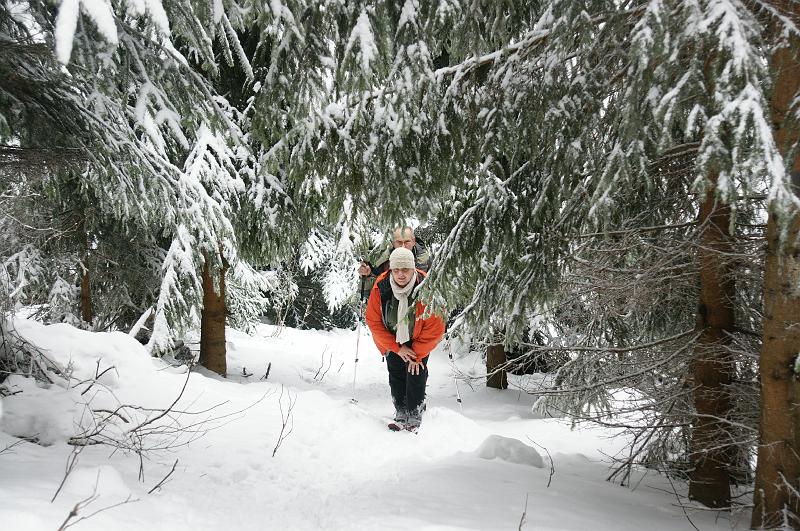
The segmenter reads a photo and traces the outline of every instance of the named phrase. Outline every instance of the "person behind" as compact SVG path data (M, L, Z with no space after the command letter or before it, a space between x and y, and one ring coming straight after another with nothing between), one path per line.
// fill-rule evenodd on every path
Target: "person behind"
M365 319L377 347L386 360L391 394L395 409L395 421L400 426L413 431L420 426L428 373L427 364L429 355L443 337L445 326L441 317L435 314L423 319L425 305L415 300L415 288L425 279L425 273L415 267L415 257L408 248L401 246L392 251L389 258L389 270L378 276L369 297Z
M412 251L415 258L415 268L425 273L429 271L432 261L432 257L425 244L421 239L417 239L411 227L406 226L397 228L393 231L392 248L387 250L381 255L377 261L378 265L374 267L368 262L362 261L359 267L358 272L362 280L362 299L367 299L371 292L372 287L377 277L389 269L389 253L394 249L403 247Z

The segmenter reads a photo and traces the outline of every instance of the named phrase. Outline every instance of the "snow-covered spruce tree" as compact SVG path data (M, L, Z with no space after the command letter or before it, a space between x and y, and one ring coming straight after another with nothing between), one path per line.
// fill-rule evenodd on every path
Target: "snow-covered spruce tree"
M583 41L605 43L588 46L582 51L568 48L570 40L557 41L559 24L581 31L578 14L560 6L565 17L556 16L541 57L562 65L574 57L573 71L544 67L543 79L560 75L584 84L602 71L611 84L601 79L588 89L595 99L581 102L577 110L597 109L598 119L567 144L571 146L599 146L597 165L585 168L592 177L584 189L588 200L585 205L575 205L574 221L602 229L613 226L632 209L671 208L658 200L659 181L646 169L659 155L698 142L694 181L687 192L704 194L700 211L701 243L697 246L701 281L698 337L691 366L695 413L691 435L690 497L714 507L730 506L729 468L731 436L726 419L732 411L730 392L733 376L728 334L733 331L735 290L730 269L725 271L732 247L728 236L732 219L726 210L739 195L750 193L770 177L762 148L766 143L769 158L770 138L764 136L767 73L761 56L762 32L755 15L742 6L716 2L694 4L665 2L632 7L632 12L620 15L636 22L626 33L612 33L608 27L582 30ZM498 90L512 67L497 66ZM639 330L662 338L657 327ZM553 175L566 175L568 168L552 168ZM641 190L633 202L626 190ZM677 212L692 213L690 205ZM748 123L758 124L754 135ZM661 218L655 225L665 224L669 218ZM602 11L595 11L597 18L604 18Z
M171 46L168 16L157 2L150 3L146 14L121 3L99 4L32 2L15 9L14 13L4 12L5 35L15 53L5 56L14 81L3 86L9 106L3 116L14 125L7 139L29 150L47 152L52 146L35 144L43 141L43 135L31 138L32 127L48 132L61 147L73 148L88 162L92 170L82 174L81 184L92 190L103 211L125 219L149 221L171 213L171 202L166 199L179 169L169 158L183 150L185 154L191 146L179 120L184 119L229 125L203 82L189 69L185 59Z
M620 112L637 111L651 123L641 125L656 151L696 146L695 177L689 191L699 194L699 239L697 249L700 287L696 329L698 334L691 365L694 409L690 447L690 497L713 507L730 507L731 432L728 421L735 399L730 395L736 366L730 347L735 325L736 284L730 258L733 245L731 238L738 198L762 189L771 176L770 165L763 156L772 149L767 119L766 90L770 77L763 60L764 34L756 14L742 5L714 2L694 4L671 3L647 5L631 35L631 59L625 75L626 89L621 91ZM641 165L637 151L648 148L638 132L622 129L607 171L603 174L605 193L612 197L614 187L634 184L637 174L627 159Z
M726 215L726 208L736 206L736 198L767 189L771 212L777 212L784 230L788 229L798 207L780 151L787 153L794 140L781 148L772 138L772 123L783 123L779 105L769 105L771 81L785 75L786 68L767 68L770 46L788 34L796 35L796 21L766 6L723 2L700 3L650 4L634 36L639 62L630 63L642 74L626 76L640 96L629 92L627 101L646 101L653 111L656 138L661 146L693 140L699 141L697 175L693 188L707 197L701 212L711 213L709 229L701 246L701 277L702 293L698 329L701 333L694 355L694 401L698 416L693 428L690 496L712 506L724 506L730 495L725 485L727 458L719 444L729 438L724 420L730 411L730 388L733 362L729 347L734 315L731 301L736 293L718 253L725 250L725 224L734 222L735 209ZM765 320L764 345L776 336L789 341L787 329L769 331ZM668 59L680 58L686 67L682 71L670 68ZM790 86L784 96L789 102L797 92L797 85ZM764 293L771 292L768 261ZM768 400L768 379L762 379L764 398ZM765 317L770 315L768 294L765 299ZM636 145L640 140L633 138L627 145ZM712 197L718 204L712 214ZM762 464L776 463L767 457ZM762 423L768 420L762 413Z
M693 389L699 328L695 318L700 284L700 258L707 249L703 238L709 224L701 224L689 208L666 223L662 216L641 215L628 219L617 217L616 230L582 235L571 256L567 257L568 268L561 280L554 301L531 317L531 323L547 340L525 345L527 358L534 358L555 352L570 352L569 361L554 373L553 388L538 390L547 398L539 403L543 409L562 411L577 419L597 419L629 429L635 442L622 459L617 479L627 482L631 466L636 463L688 478L696 469L693 462L692 428L697 421ZM749 483L752 477L751 465L757 430L757 389L753 383L761 309L759 294L763 230L747 218L762 211L739 200L736 226L729 251L713 254L718 261L726 263L738 287L731 305L736 311L737 327L732 331L724 352L731 361L729 383L725 388L728 421L722 424L724 431L710 448L723 447L726 451L723 486L728 492L730 483ZM689 199L693 171L670 175L671 186L663 186L664 204L677 205ZM654 173L653 178L667 182L662 173ZM622 386L633 392L622 394L615 392ZM614 418L601 418L604 413L612 413Z
M99 138L109 132L90 128L80 95L86 88L79 76L65 74L27 9L47 7L40 4L13 7L4 4L0 9L0 41L4 51L0 56L0 122L0 171L4 198L1 260L3 264L3 306L38 305L41 317L49 321L67 321L79 326L123 326L131 321L152 298L152 293L158 283L157 249L135 224L127 224L100 211L94 189L83 184L92 179L89 158L103 154L90 152L88 146L101 145Z
M48 60L49 51L44 44L28 41L22 38L23 22L12 17L12 7L4 4L0 9L0 75L0 179L3 199L2 220L0 224L3 245L0 250L3 309L10 309L17 305L47 302L50 297L57 307L62 294L67 294L77 303L75 282L66 288L60 276L68 276L65 272L78 266L76 249L66 249L59 244L74 232L68 215L61 215L61 209L46 199L46 190L55 169L74 164L72 171L80 171L80 156L77 151L59 147L58 141L63 139L66 129L78 119L79 112L70 96L66 76L60 75L54 60ZM50 127L54 116L61 114L61 130ZM69 308L68 315L80 315L76 308ZM30 149L31 144L41 144L41 149ZM48 243L49 249L42 249Z
M260 169L264 179L281 181L290 206L274 216L291 223L278 223L282 228L281 239L290 242L304 241L310 231L309 220L330 228L345 224L349 226L363 214L373 225L389 227L419 213L417 217L426 220L434 203L435 188L446 183L435 179L429 164L438 164L438 160L423 156L428 149L423 138L414 131L421 95L415 82L420 69L430 70L432 60L423 29L416 24L414 12L395 2L337 2L291 1L256 6L264 33L272 37L270 65L256 99L253 134L266 146ZM408 83L390 87L389 80L401 81L406 76Z
M307 310L321 310L319 321L327 321L327 314L344 302L343 294L355 296L357 288L353 271L356 261L352 249L357 220L366 218L375 226L391 226L413 213L406 200L429 203L425 195L406 187L410 183L398 182L401 192L394 186L384 186L370 177L379 175L352 157L358 150L346 140L339 142L340 135L347 132L336 125L352 98L369 97L378 72L386 73L392 51L376 52L392 43L374 43L369 14L375 14L389 28L401 17L400 6L352 2L291 1L270 3L252 2L247 5L256 20L246 33L260 36L252 61L255 83L245 114L252 125L252 139L258 146L243 214L253 223L245 247L271 259L268 265L285 267L296 272L300 299L304 299L303 278L313 283L324 280L322 297L296 301L290 309L299 324L305 321ZM397 121L398 135L404 127L394 110L386 108L386 120ZM428 178L413 170L408 177L427 183ZM373 118L371 106L363 107L364 120ZM313 254L315 235L325 235ZM382 146L382 140L374 138L374 146ZM364 93L355 97L356 86Z
M148 236L143 245L149 247L154 242L164 249L163 277L150 345L156 352L168 345L175 336L198 322L203 294L203 273L207 290L224 289L218 273L229 266L244 283L260 282L254 270L239 266L234 216L247 187L239 172L247 160L249 145L237 124L237 113L215 91L209 80L219 73L215 44L221 48L223 60L253 76L235 32L244 22L244 13L235 2L200 4L184 1L143 5L124 2L95 3L79 2L30 2L12 13L4 6L4 34L17 54L9 61L15 82L5 86L8 100L15 106L6 124L18 116L42 115L63 144L57 147L73 148L86 160L80 184L95 199L98 218L111 218ZM23 126L33 122L17 119L7 142L41 150L52 147L31 141ZM53 117L42 103L54 101L68 110ZM250 270L249 280L241 275Z
M13 187L1 178L5 190L12 190L1 223L4 244L0 252L3 262L4 293L9 304L35 306L39 318L47 322L68 322L76 326L102 330L124 327L133 322L145 307L152 303L159 281L163 253L149 235L137 230L134 224L125 225L96 211L88 190L80 190L79 177L43 178L29 168L13 171Z
M765 33L758 14L741 4L724 2L623 4L617 18L636 22L629 30L606 22L615 14L600 11L588 3L549 3L546 22L551 31L541 37L541 52L526 48L524 57L517 41L495 56L483 56L493 65L486 76L495 82L495 101L522 101L558 89L551 104L529 105L527 109L493 104L488 95L480 107L498 123L503 115L517 116L516 125L533 109L542 108L572 123L582 120L569 112L596 113L597 117L573 137L555 142L525 143L555 147L563 152L534 159L536 168L547 168L561 178L548 186L560 186L557 215L537 230L529 214L504 220L534 243L549 227L562 227L562 235L588 221L599 228L613 227L621 208L648 208L657 202L655 182L647 170L650 161L689 143L697 143L696 176L690 190L703 196L701 215L705 244L698 246L703 266L700 335L693 357L695 415L692 445L691 496L712 506L727 506L730 499L726 451L708 452L728 438L725 419L730 413L731 356L727 334L733 329L733 286L718 257L729 253L727 241L733 217L725 212L737 199L769 185L780 195L788 188L786 172L773 163L777 154L771 135L767 91L771 74L765 67ZM536 274L518 274L519 257L542 261L549 255L529 250L507 255L503 269L517 274L495 283L493 269L479 285L494 285L483 297L479 287L475 308L499 294L506 296L507 316L519 314L520 303L538 300L527 293L538 279ZM474 239L474 228L493 227L497 209L502 211L526 195L501 177L482 194L482 203L493 206L492 216L465 210L463 235ZM564 166L558 159L573 149L584 155L585 168ZM639 201L627 205L617 200L620 189L642 190ZM546 116L537 122L536 134L549 133L554 138L567 127L550 129ZM585 94L570 98L569 86L555 87L558 78L581 85ZM531 192L532 213L537 213L547 189ZM511 133L499 127L490 131L492 146ZM493 246L491 238L483 238L477 256L485 258ZM537 66L536 75L522 76L518 64ZM584 206L569 200L572 190L586 195ZM571 175L593 177L564 189ZM537 94L527 80L544 80ZM470 260L454 253L462 268ZM588 22L604 20L604 26L593 28ZM601 71L610 82L592 77ZM472 86L470 96L484 87ZM437 273L449 270L445 262ZM436 272L430 287L436 288ZM514 80L525 80L515 88ZM583 47L574 43L592 43Z
M302 13L320 8L316 2L264 5L255 1L247 7L257 16L241 35L251 60L254 83L231 82L231 77L220 80L222 90L245 103L243 115L247 121L256 161L248 171L248 192L241 218L249 230L243 230L245 251L264 267L274 270L282 281L283 293L272 298L275 303L267 314L276 323L299 327L324 328L347 325L353 321L352 298L356 292L353 254L352 213L346 201L328 214L319 203L306 204L298 181L290 179L291 161L281 159L287 149L291 151L294 138L285 134L293 118L286 98L296 98L301 102L315 98L314 90L328 90L317 82L318 72L312 67L306 70L296 64L284 65L285 54L294 51L293 46L304 46L292 9ZM276 88L276 71L287 66L298 81L308 75L312 80L304 96ZM253 88L245 97L240 89L242 83ZM313 62L315 57L309 56L306 60ZM265 120L278 120L268 125ZM316 182L315 189L324 185Z

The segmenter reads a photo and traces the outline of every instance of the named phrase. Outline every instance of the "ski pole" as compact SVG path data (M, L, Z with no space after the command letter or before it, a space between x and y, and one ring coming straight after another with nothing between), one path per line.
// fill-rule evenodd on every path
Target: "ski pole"
M456 373L456 368L450 342L452 338L448 336L447 342L448 354L451 364L451 369L453 377L454 384L456 391L456 396L460 411L463 415L463 407L459 389L457 382Z
M351 400L353 404L357 404L356 393L356 386L357 364L359 360L359 351L361 332L361 323L363 315L363 311L364 301L363 294L366 277L362 277L358 296L360 300L358 320L356 329L357 333L356 349L355 354L353 385L353 396Z

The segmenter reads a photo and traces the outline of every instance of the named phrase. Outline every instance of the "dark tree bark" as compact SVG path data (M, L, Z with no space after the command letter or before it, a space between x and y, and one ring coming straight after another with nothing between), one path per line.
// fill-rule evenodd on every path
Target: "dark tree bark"
M800 273L796 244L780 245L775 215L770 213L768 224L768 246L764 282L764 326L759 369L761 383L760 442L758 452L754 501L755 505L751 523L754 528L776 528L784 525L784 510L788 511L790 521L785 523L800 529L800 499L792 492L800 488L800 421L798 407L800 400L795 364L800 353L800 297L791 289ZM798 223L795 219L788 240L798 237Z
M796 494L800 488L800 391L798 387L798 372L794 367L800 355L800 296L796 290L800 271L800 246L796 243L800 232L800 216L795 209L787 220L770 204L767 229L767 253L764 278L764 320L762 345L760 355L761 403L761 420L753 514L751 524L753 528L800 527L800 499ZM772 112L777 147L786 155L791 147L800 137L797 124L788 119L791 103L800 90L800 61L796 55L800 49L800 39L793 35L790 46L777 50L773 56L771 66L777 77L772 100ZM800 22L800 3L788 1L773 1L773 6L796 23ZM793 180L796 186L800 183L800 155L795 155L791 165ZM781 239L780 228L781 222L790 228L786 237Z
M215 291L214 282L208 258L206 257L202 275L203 281L203 306L201 318L200 364L210 370L225 377L226 373L226 355L225 332L226 316L225 293L225 274L228 264L223 264L219 271L219 292Z
M731 237L728 232L731 215L730 207L719 204L715 197L717 174L715 173L700 209L699 222L701 229L698 251L698 260L700 268L700 299L697 318L699 336L695 347L692 368L696 416L693 423L690 456L692 467L690 471L689 497L710 507L721 508L730 507L731 497L730 480L730 446L732 442L727 434L726 426L732 403L730 391L733 375L733 359L729 348L730 337L735 325L734 307L735 283L729 260L732 249Z
M90 278L89 270L86 267L85 262L83 272L81 283L81 304L82 320L88 324L92 324L93 315L91 295Z
M502 368L507 361L507 357L501 335L493 334L491 341L487 348L486 368L487 372L487 387L499 389L508 389L507 372Z
M90 247L88 234L86 230L86 219L85 214L82 210L78 209L75 214L79 240L83 250L83 256L80 265L82 269L80 299L82 320L89 325L91 325L93 317L90 276L89 267Z

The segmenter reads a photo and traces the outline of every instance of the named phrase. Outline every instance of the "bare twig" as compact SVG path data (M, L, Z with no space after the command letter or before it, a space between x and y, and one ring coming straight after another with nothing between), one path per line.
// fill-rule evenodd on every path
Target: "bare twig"
M329 354L327 369L325 368L326 360L325 356L328 351L327 345L323 350L321 354L321 364L313 378L315 381L319 376L319 381L322 381L327 373L331 369L333 353Z
M130 421L117 410L111 411L113 410L103 409L94 409L93 411L96 413L107 413L111 416L115 416L119 418L125 423L130 423Z
M21 439L9 445L2 449L0 449L0 456L4 453L8 452L14 448L15 447L23 443L24 442L26 442L25 439Z
M667 478L669 482L673 492L686 518L692 527L697 531L699 530L692 520L687 511L685 506L681 502L679 494L678 494L673 481L665 469L664 474Z
M269 361L268 366L265 374L262 378L261 376L261 380L267 380L270 373L272 363L270 362Z
M518 530L522 531L523 526L526 521L529 493L526 493L526 495L525 506L519 523Z
M64 475L58 487L51 500L51 503L53 503L62 489L72 471L73 471L76 465L81 452L82 452L84 447L73 447L71 452L67 459ZM62 526L63 529L63 523Z
M160 489L160 488L174 472L178 463L178 459L177 458L175 462L172 467L172 468L168 474L151 489L148 492L148 494L152 494L155 490Z
M282 424L277 443L273 451L272 456L274 457L282 443L290 434L293 430L293 409L295 405L297 397L292 395L291 391L287 391L287 407L285 411L283 404L284 388L282 385L281 394L279 398L279 405L281 413Z
M539 444L535 441L528 435L528 440L537 446L545 451L550 462L550 470L547 487L548 489L551 485L552 479L555 473L554 461L553 461L552 457L547 448Z
M93 378L89 380L84 380L75 384L73 387L89 382L91 382L89 386L85 390L81 392L81 396L87 393L103 375L107 372L111 370L116 370L115 366L110 366L101 372L99 370L101 359L99 358L96 362L96 369L95 374Z
M88 497L76 503L58 529L58 531L62 531L94 516L102 512L130 503L136 503L138 499L131 499L131 495L122 501L99 509L89 514L71 522L72 519L79 515L80 511L84 509L98 499L97 490L98 488L100 472L98 471L92 494Z
M175 405L179 402L183 395L185 391L189 381L191 375L191 371L187 371L187 376L181 389L181 390L176 398L168 408L167 408L160 414L143 422L139 425L135 427L132 431L138 431L149 425L162 418L171 412Z

